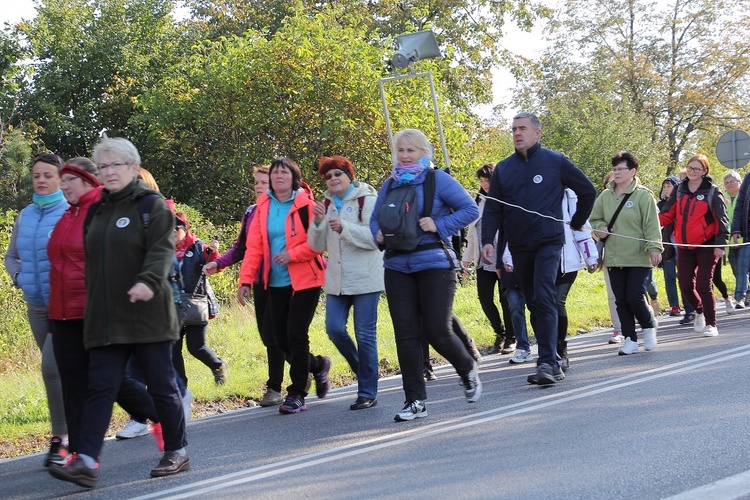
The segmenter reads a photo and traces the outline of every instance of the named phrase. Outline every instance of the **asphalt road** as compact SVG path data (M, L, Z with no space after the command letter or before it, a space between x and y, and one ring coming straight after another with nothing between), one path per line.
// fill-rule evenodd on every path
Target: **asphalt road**
M151 437L105 442L99 484L92 491L53 479L42 466L42 454L0 462L0 497L37 499L72 495L88 498L172 498L191 497L232 498L390 498L649 499L656 498L705 499L750 498L750 309L727 316L720 305L719 337L705 338L676 323L678 318L661 318L657 350L618 357L617 346L608 345L609 331L584 334L570 340L571 368L567 379L547 389L525 383L534 365L509 365L507 356L486 356L480 367L485 392L477 404L467 404L455 373L450 366L437 368L438 380L428 383L427 418L397 424L392 418L404 403L399 377L381 380L378 407L352 412L347 408L357 395L354 387L333 390L325 400L308 399L309 411L296 415L280 415L276 408L254 408L191 421L188 425L191 471L155 480L148 475L160 456Z

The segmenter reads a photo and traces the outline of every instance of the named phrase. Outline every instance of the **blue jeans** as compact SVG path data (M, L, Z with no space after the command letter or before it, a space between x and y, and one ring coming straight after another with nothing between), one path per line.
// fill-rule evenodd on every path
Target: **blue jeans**
M326 295L326 330L330 339L349 364L353 372L357 375L358 385L358 396L373 399L377 398L378 376L379 372L376 329L377 319L377 309L380 296L380 292L375 292L359 295ZM356 341L356 345L347 332L347 322L352 305L354 309L354 330Z
M530 346L526 324L525 311L526 304L524 296L520 289L516 288L508 288L503 291L509 307L510 315L510 320L515 332L517 343L517 349L522 349L526 351L530 351Z
M670 308L675 306L679 306L679 298L677 286L677 274L676 263L674 259L670 259L662 262L666 292Z
M730 252L738 252L736 264L736 279L735 300L737 301L744 300L746 294L748 290L748 275L750 267L750 246L743 246L738 249L734 247Z

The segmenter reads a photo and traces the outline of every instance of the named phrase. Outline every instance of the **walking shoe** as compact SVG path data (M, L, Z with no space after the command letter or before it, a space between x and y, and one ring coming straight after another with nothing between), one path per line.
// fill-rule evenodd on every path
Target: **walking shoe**
M93 469L86 466L81 457L76 456L64 466L56 465L50 466L49 471L51 475L57 479L77 484L84 487L90 488L96 485L99 473L98 464Z
M617 355L628 355L633 354L638 352L639 348L637 341L634 341L629 338L626 338L623 344L619 350Z
M656 328L644 328L643 331L643 337L644 341L643 344L646 351L654 350L657 344Z
M433 381L437 379L437 377L432 369L433 368L425 368L423 371L423 376L426 381Z
M732 299L728 298L724 300L725 304L726 312L727 315L731 315L734 311L735 305Z
M482 392L482 383L478 375L478 370L479 368L477 362L475 361L472 369L466 376L462 377L463 383L465 390L465 395L469 403L474 403L480 399Z
M218 368L212 370L214 376L215 384L218 385L222 385L226 382L227 378L227 362L222 359L221 364Z
M569 359L567 351L567 341L561 341L557 343L557 354L560 359L558 360L561 368L564 373L567 373L569 366Z
M294 414L299 413L308 409L305 404L304 397L300 396L288 395L285 400L283 404L279 408L279 412L283 414Z
M694 323L695 319L695 313L686 313L684 317L679 321L679 324L684 325L691 325Z
M151 429L151 433L154 437L156 441L156 444L158 451L164 452L164 446L163 431L161 423L154 423Z
M703 313L699 313L701 314L696 314L694 324L694 332L698 333L702 333L706 326L706 324L705 317Z
M618 344L622 343L623 339L623 337L619 331L614 331L612 336L607 343L612 344Z
M515 352L516 348L516 344L515 340L510 339L506 339L503 349L501 350L501 354L510 354Z
M316 394L318 398L323 398L327 395L329 388L329 383L328 376L330 369L331 365L331 361L329 357L325 356L322 357L323 363L323 368L315 374L314 372L314 376L316 387Z
M393 419L398 422L403 421L410 421L416 418L422 418L427 416L427 410L424 401L414 400L412 401L406 400L404 407Z
M493 346L489 349L488 353L491 354L499 354L505 341L504 336L505 335L497 335L494 342Z
M565 376L558 364L554 368L548 364L543 363L538 365L534 374L528 376L527 381L529 384L540 385L551 385L558 381L564 380Z
M531 352L523 349L517 349L514 354L509 360L509 364L520 364L529 361L533 361L533 356Z
M750 307L750 292L748 292L745 297L743 302L745 307Z
M669 311L669 316L676 317L676 316L680 316L680 307L678 306L672 306Z
M187 388L185 395L181 399L186 422L191 419L191 408L194 397L193 393Z
M364 397L359 395L355 401L356 402L350 405L350 410L356 410L367 409L373 407L377 405L377 399Z
M50 443L50 448L45 458L44 463L44 467L50 467L52 464L63 465L67 462L69 455L68 449L62 438L58 436L52 436Z
M127 424L123 429L116 433L116 438L121 440L125 439L129 439L137 437L144 436L149 434L148 424L144 421L143 423L131 418Z
M259 406L263 407L276 406L281 404L284 402L284 398L281 393L271 389L267 388L266 392L262 398L259 402Z
M156 467L150 471L151 477L161 477L176 474L180 472L189 470L190 461L187 454L181 455L175 451L166 451Z
M744 301L737 301L735 307L735 309L741 310L739 309L744 309L745 307Z
M708 325L704 328L703 332L703 336L707 337L711 337L716 336L719 334L717 327L712 325Z

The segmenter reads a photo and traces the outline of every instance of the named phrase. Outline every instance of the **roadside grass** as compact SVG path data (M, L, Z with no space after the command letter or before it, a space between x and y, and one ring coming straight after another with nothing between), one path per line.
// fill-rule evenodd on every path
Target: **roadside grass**
M228 379L225 385L215 386L212 371L184 350L189 386L195 395L193 417L223 412L233 409L252 406L262 397L266 375L265 349L259 338L252 306L242 307L230 296L220 314L209 326L207 343L219 357L228 360ZM19 357L14 360L13 368L0 371L0 459L46 450L49 439L48 413L44 388L39 370L40 355L33 341L24 343ZM611 327L607 305L606 290L601 273L580 272L568 298L569 332L574 334ZM453 309L484 352L493 344L494 334L478 303L474 278L469 275L458 288ZM312 353L328 355L332 358L331 380L333 387L353 383L355 379L346 362L327 337L325 330L325 298L321 295L321 301L310 329L310 344ZM394 335L386 301L384 296L379 303L378 342L381 375L398 373L398 364ZM116 406L110 430L110 436L126 422L127 414ZM663 309L667 307L662 272L657 270L656 277ZM734 280L727 266L725 280L730 290L734 290ZM445 363L432 351L433 363ZM31 335L25 325L22 335ZM353 328L350 319L349 332Z

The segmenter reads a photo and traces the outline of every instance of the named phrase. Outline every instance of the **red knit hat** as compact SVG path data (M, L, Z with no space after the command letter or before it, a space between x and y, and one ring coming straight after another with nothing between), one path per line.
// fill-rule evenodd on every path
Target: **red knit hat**
M185 229L186 233L189 230L190 226L189 222L185 213L183 212L177 212L176 214L175 212L175 217L176 221L175 222L176 226L181 226Z
M347 174L351 181L354 181L355 171L353 164L348 159L342 156L335 155L330 157L321 157L319 161L319 167L318 171L321 177L325 177L326 173L332 170L340 170Z
M70 164L66 164L62 166L60 173L61 176L66 173L77 177L81 179L86 183L94 187L102 186L103 184L99 178L83 169L75 165Z

